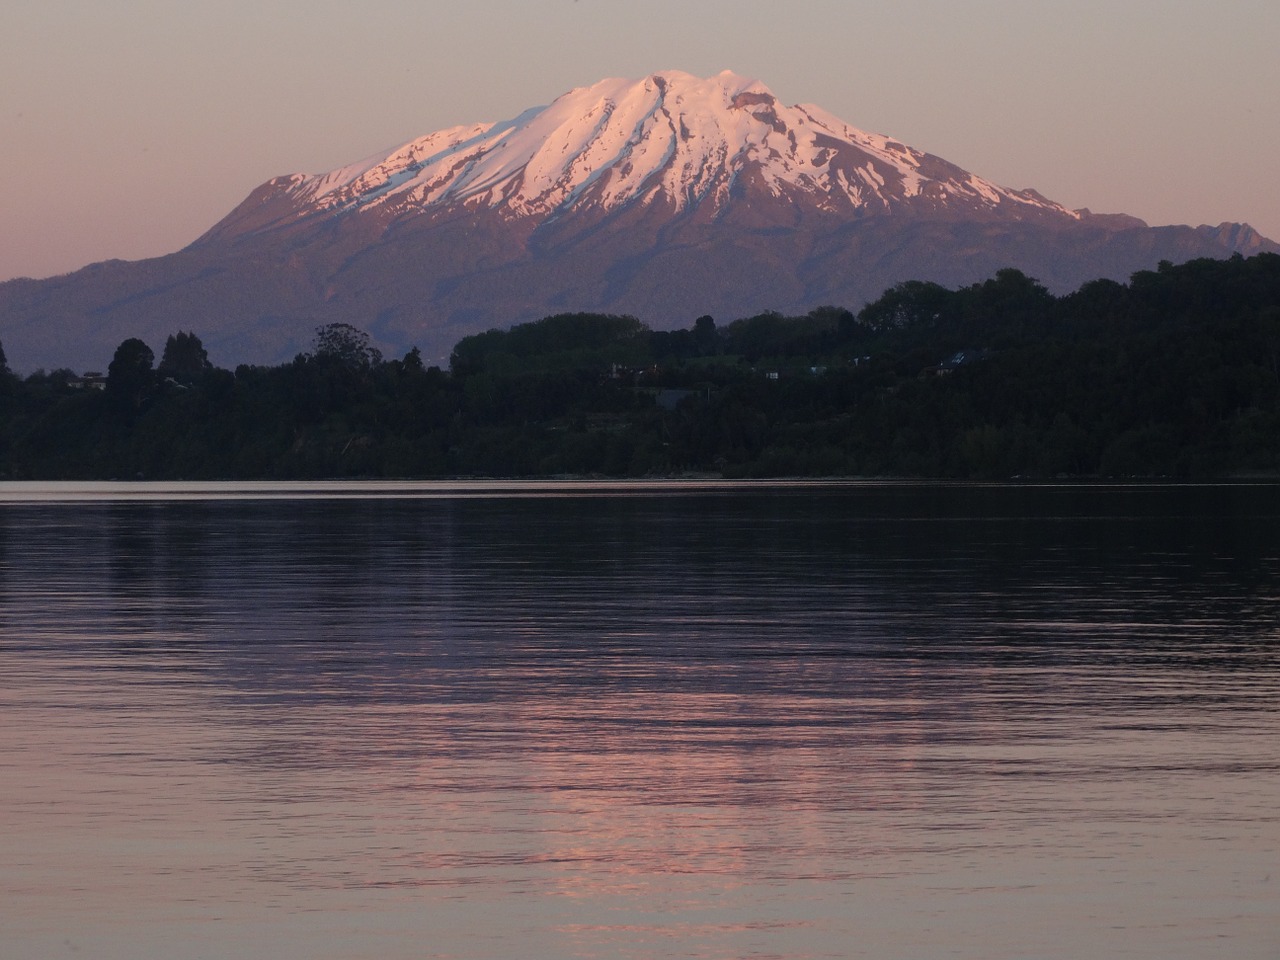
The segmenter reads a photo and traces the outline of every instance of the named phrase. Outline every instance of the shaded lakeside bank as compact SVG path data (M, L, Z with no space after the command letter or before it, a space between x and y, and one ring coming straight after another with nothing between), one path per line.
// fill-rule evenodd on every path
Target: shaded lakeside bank
M1061 299L1013 269L957 292L926 283L901 284L857 313L826 306L799 318L766 313L720 326L708 316L684 330L655 330L633 317L568 314L460 340L447 370L424 365L418 351L385 361L362 331L340 324L319 328L313 350L280 367L213 368L194 333L171 336L160 359L139 339L122 343L106 374L93 378L64 370L5 378L0 388L0 479L205 479L665 477L669 476L1026 479L1275 477L1280 474L1280 255L1202 261L1135 274L1128 285L1098 280Z

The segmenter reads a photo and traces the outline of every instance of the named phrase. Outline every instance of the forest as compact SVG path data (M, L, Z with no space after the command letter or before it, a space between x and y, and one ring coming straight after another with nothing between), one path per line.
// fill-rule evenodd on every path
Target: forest
M447 369L424 365L416 348L401 358L385 359L360 328L340 323L319 327L310 350L279 366L216 367L179 318L159 357L136 337L123 341L102 376L43 370L23 377L9 371L0 348L0 479L222 479L722 476L727 477L1080 478L1113 477L1221 478L1280 475L1280 255L1161 264L1122 283L1099 279L1059 298L1015 269L954 291L928 282L901 283L856 312L830 305L796 317L769 312L725 322L700 316L685 329L658 330L629 315L565 314L465 338L456 344Z

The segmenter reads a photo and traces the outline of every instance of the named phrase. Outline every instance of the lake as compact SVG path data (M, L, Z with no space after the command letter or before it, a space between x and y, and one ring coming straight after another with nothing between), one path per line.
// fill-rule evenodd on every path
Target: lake
M1280 935L1280 487L1265 484L1165 485L730 484L731 483L0 484L0 956L7 958L779 958L1110 958L1276 960Z

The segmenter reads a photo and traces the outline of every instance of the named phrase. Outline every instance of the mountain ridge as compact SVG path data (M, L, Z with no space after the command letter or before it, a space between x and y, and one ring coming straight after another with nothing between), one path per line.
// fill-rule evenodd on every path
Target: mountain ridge
M1029 190L1009 190L886 136L859 130L811 104L783 106L763 84L726 71L706 81L675 70L634 81L611 78L567 93L549 105L528 109L512 120L455 127L429 134L359 162L320 174L292 174L269 181L196 244L237 235L240 229L254 229L266 207L272 228L319 214L381 213L384 220L467 205L497 209L504 217L549 219L594 208L610 212L634 203L668 202L676 214L710 204L714 214L728 206L735 190L749 194L754 186L775 198L807 199L817 207L837 214L903 212L915 206L934 214L947 209L981 210L1015 218L1047 213L1077 220L1082 216Z
M1163 261L1280 250L1245 224L1153 228L1134 217L1068 209L1030 189L1008 189L889 137L859 130L814 105L783 106L764 84L726 71L708 79L668 70L639 80L604 79L504 121L449 127L321 174L294 173L266 181L191 245L168 256L130 263L110 261L50 280L0 283L0 339L14 365L102 367L120 340L133 335L158 343L177 329L195 329L218 362L278 362L307 347L318 324L346 321L369 331L388 354L420 345L428 357L443 358L461 336L565 311L628 312L658 326L682 326L703 313L727 320L768 310L799 313L827 303L856 309L900 281L919 279L958 287L1015 266L1060 294L1098 277L1121 279Z

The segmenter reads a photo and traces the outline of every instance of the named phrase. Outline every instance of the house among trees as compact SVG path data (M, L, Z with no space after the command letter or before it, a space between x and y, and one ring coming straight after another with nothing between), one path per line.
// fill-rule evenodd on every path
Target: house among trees
M99 390L106 390L107 378L103 373L96 371L84 372L82 377L68 378L67 386L74 389Z
M988 350L974 350L970 349L960 351L938 365L927 367L921 372L921 377L938 376L950 375L958 367L981 360L987 356Z

